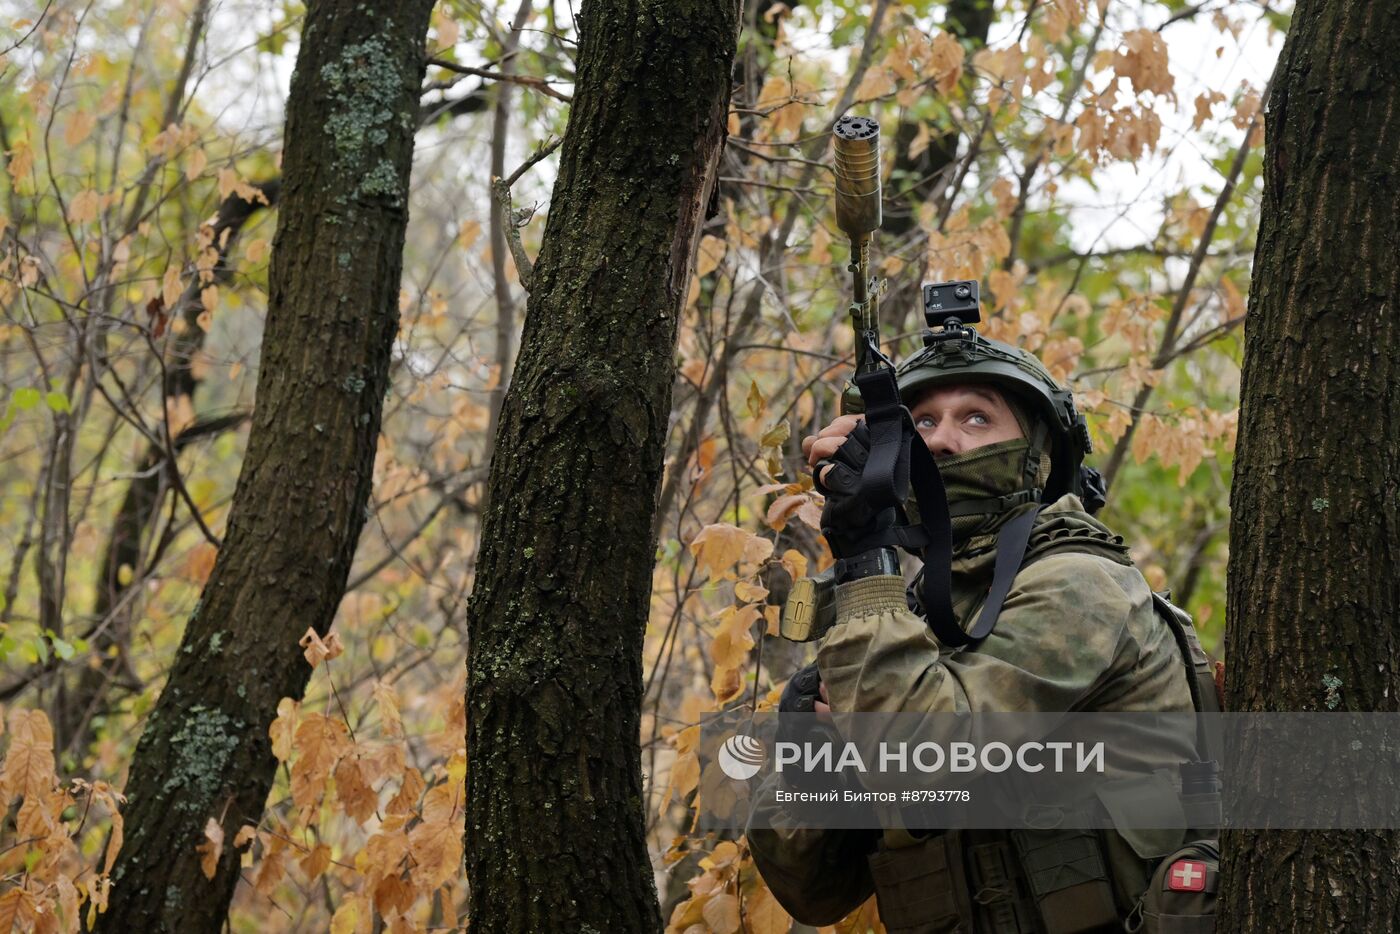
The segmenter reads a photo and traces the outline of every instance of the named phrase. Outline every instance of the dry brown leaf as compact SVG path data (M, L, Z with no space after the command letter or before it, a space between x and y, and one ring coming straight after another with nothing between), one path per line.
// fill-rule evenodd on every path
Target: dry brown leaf
M372 690L373 695L379 710L381 729L386 736L393 738L400 738L404 735L398 696L392 685L383 681L376 680Z
M269 734L272 741L272 751L278 761L285 762L290 758L301 705L296 699L283 697L278 703L277 716L269 727Z
M706 570L711 581L733 576L731 571L741 561L757 563L767 559L772 554L772 542L732 525L718 523L704 527L688 546L702 570Z
M326 782L336 761L350 749L348 729L342 721L316 713L304 714L296 730L294 742L297 756L291 767L291 785L293 800L300 808L308 808L316 804L324 792Z
M712 897L706 901L702 910L702 915L709 930L715 934L734 934L738 931L740 922L739 903L737 896L725 892Z
M352 895L343 900L337 908L331 920L330 929L330 934L356 934L363 929L367 930L369 926L360 924L363 918L367 922L370 912L369 907L363 896L357 895Z
M706 276L719 267L727 249L727 243L723 238L707 234L702 237L698 249L695 274L697 278Z
M323 843L318 843L298 862L308 881L314 881L322 875L331 863L331 848Z
M297 644L304 650L304 657L314 670L322 661L336 658L343 653L344 647L337 633L332 631L324 639L318 635L313 628L309 628Z
M65 129L64 136L64 142L70 147L76 146L88 138L96 124L96 115L92 110L81 108L74 112Z
M263 895L270 896L286 874L287 843L281 836L263 834L265 846L263 856L254 875L254 889Z
M792 918L782 907L770 891L760 883L758 888L745 900L744 906L747 931L751 934L787 934L792 925Z
M225 835L224 830L217 819L210 817L207 821L204 831L205 840L196 847L196 851L201 854L200 864L201 870L207 879L212 880L217 872L218 862L221 857Z
M351 755L343 758L336 766L334 772L336 795L347 815L361 825L374 815L377 803L377 796L371 788L369 779L358 756Z
M26 800L43 801L56 784L52 726L43 710L16 709L10 715L11 742L0 776L0 785L5 803L9 803L15 795L22 795Z
M414 880L422 887L430 890L441 886L457 873L462 856L461 797L457 790L447 783L430 789L424 799L422 822L412 830L409 837L410 851L416 865L413 871Z
M408 814L414 810L426 787L426 783L420 771L416 768L411 767L404 772L402 783L399 790L386 806L386 813L390 815L401 814Z

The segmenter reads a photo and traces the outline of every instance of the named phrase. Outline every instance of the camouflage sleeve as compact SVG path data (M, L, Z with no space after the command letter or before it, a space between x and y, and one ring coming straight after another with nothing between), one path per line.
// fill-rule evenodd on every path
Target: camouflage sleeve
M820 645L817 661L835 712L998 712L1074 710L1114 668L1131 668L1138 654L1127 620L1151 613L1150 592L1138 571L1092 555L1063 553L1033 562L1018 573L994 631L973 651L949 652L939 644L926 622L907 608L902 580L892 576L873 577L837 587L837 620Z
M762 813L762 820L751 820L746 839L763 880L787 912L804 924L818 926L833 924L852 912L874 893L874 886L867 860L867 854L874 850L880 834L878 830L827 830L800 828L785 820L781 805L773 799L779 778L773 776L765 781L757 796L754 814Z

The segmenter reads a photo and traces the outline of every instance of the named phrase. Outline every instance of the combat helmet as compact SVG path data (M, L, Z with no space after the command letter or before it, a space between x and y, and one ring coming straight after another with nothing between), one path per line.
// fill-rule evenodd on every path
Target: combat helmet
M896 368L897 382L902 399L909 405L920 393L941 386L968 383L991 383L1032 416L1029 463L1036 463L1048 447L1051 464L1039 501L1049 503L1070 492L1080 497L1091 513L1104 503L1104 487L1097 472L1083 465L1083 458L1091 452L1091 442L1084 416L1075 407L1071 391L1059 384L1035 355L1019 347L982 336L969 326L952 327L939 332L925 331L925 347Z

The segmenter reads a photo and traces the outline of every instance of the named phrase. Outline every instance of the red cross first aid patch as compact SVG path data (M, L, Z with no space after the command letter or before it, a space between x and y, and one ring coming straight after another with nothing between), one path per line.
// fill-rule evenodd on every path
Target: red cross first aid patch
M1204 891L1206 884L1206 865L1202 862L1182 859L1173 863L1168 874L1168 889L1175 891Z

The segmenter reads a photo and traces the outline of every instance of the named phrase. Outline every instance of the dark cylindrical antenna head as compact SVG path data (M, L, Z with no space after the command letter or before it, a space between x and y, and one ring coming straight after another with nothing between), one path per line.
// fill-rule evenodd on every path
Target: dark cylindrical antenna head
M835 158L836 196L836 225L853 240L877 230L882 224L882 196L880 174L880 126L871 118L846 115L838 120L833 130Z

